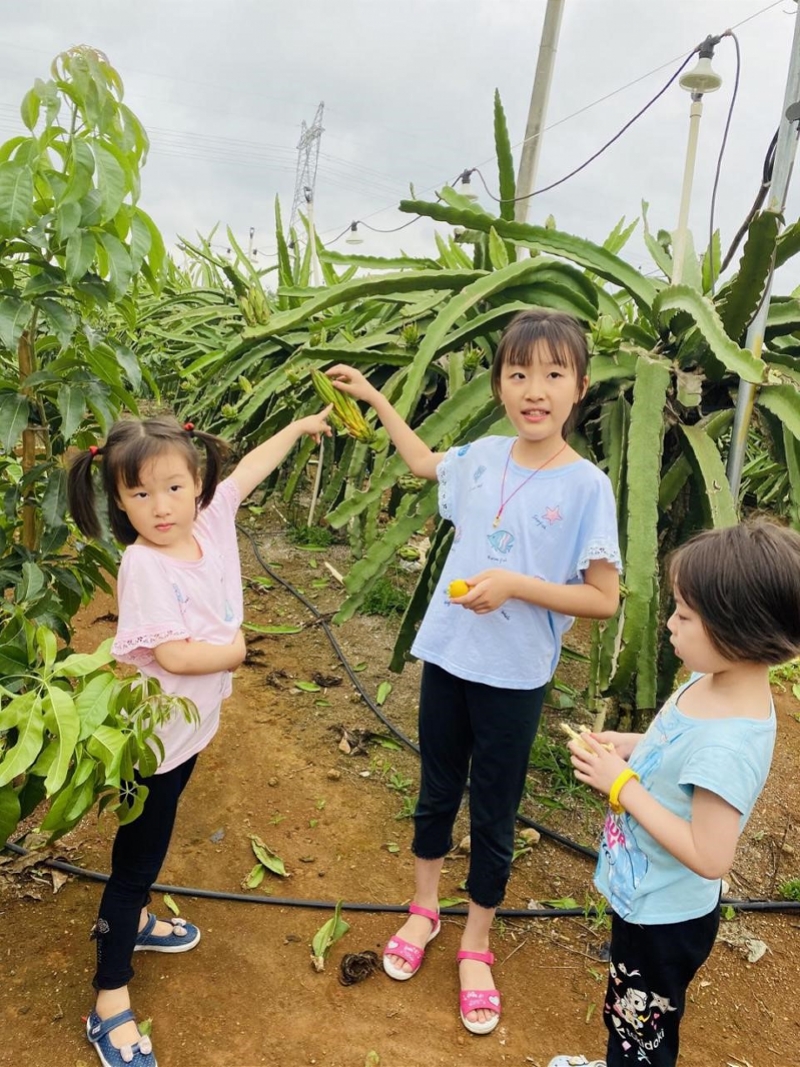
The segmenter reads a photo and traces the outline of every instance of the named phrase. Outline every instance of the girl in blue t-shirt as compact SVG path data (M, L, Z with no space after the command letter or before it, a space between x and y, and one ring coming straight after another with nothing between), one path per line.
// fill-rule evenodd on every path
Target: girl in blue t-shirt
M718 930L721 879L733 862L737 841L766 780L777 730L769 683L769 668L800 654L800 535L790 530L761 522L701 533L672 555L670 570L676 608L668 623L673 648L693 676L664 705L645 734L606 732L582 736L588 750L577 741L569 743L576 777L610 797L595 881L612 908L610 975L604 1009L608 1037L606 1061L593 1061L595 1067L674 1066L678 1058L680 1025L688 985L711 951ZM584 1057L557 1056L548 1067L589 1064Z
M435 454L357 369L339 364L327 372L337 388L371 405L414 475L438 481L440 513L455 525L453 545L411 652L424 661L420 694L419 731L422 764L420 793L415 815L415 893L408 920L386 946L382 964L392 979L407 980L419 970L426 944L439 933L438 888L444 858L452 847L452 829L469 774L471 851L467 887L471 902L458 956L461 986L460 1013L464 1027L476 1034L489 1033L499 1022L501 997L492 980L489 938L494 912L503 899L513 855L515 821L545 692L559 658L561 636L575 617L607 618L617 611L620 563L614 501L609 478L572 449L566 440L587 387L588 354L584 332L576 320L562 313L531 309L516 316L501 337L491 371L491 387L516 432L514 437L490 437ZM462 596L447 596L452 580L464 579L469 590Z

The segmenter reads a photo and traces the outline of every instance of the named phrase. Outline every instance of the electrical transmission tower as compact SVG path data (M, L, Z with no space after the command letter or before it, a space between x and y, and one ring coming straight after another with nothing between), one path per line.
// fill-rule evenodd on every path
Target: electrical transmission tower
M310 127L303 121L301 127L301 136L297 146L298 152L295 188L289 226L289 233L296 222L299 210L303 207L306 211L309 223L309 229L313 247L314 233L314 196L321 137L323 130L322 122L324 102L320 102ZM312 264L316 262L316 257L312 255Z

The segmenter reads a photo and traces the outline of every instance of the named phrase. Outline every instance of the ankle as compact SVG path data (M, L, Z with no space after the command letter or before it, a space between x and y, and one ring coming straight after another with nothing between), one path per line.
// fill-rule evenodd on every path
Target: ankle
M99 990L96 997L95 1010L100 1018L105 1020L130 1008L130 998L127 986L111 990Z

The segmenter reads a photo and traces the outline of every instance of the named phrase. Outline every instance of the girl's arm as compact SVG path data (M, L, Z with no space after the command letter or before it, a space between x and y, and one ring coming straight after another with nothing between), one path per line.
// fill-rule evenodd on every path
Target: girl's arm
M293 446L305 434L309 434L318 443L322 433L330 437L331 431L327 421L332 405L321 412L293 422L245 455L233 471L231 477L237 483L242 501L281 463ZM177 672L175 673L207 673L206 672Z
M221 645L202 641L184 640L164 642L153 649L155 659L161 668L175 675L203 675L235 670L245 660L246 650L243 632L239 630L233 642Z
M520 599L557 613L584 618L610 618L619 606L619 575L615 566L606 560L592 560L584 573L584 581L580 584L563 584L548 582L541 579L497 568L486 570L466 580L471 589L464 597L454 598L453 602L481 614L494 611L510 598Z
M670 811L654 798L638 780L632 778L622 788L619 795L620 803L664 849L685 866L703 878L719 879L731 868L739 836L740 812L717 794L699 787L694 787L691 817L688 821ZM608 796L615 779L628 766L619 756L604 749L587 733L581 736L591 747L594 753L585 752L575 741L569 744L576 777Z
M624 732L612 731L604 731L600 732L592 732L591 736L602 745L609 744L613 745L616 753L624 760L628 760L635 747L644 736L643 733Z
M325 372L332 380L335 388L369 404L375 411L399 453L408 466L412 474L433 481L437 480L436 468L446 454L433 452L399 415L390 403L365 377L359 370L340 363Z

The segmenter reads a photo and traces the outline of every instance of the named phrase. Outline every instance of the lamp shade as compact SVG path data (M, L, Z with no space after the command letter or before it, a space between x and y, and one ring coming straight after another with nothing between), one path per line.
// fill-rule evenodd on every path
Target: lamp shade
M710 93L719 89L722 83L722 79L712 68L710 58L701 55L694 67L680 77L679 83L682 88L691 93L702 94Z
M356 222L352 222L344 242L350 245L359 245L363 243L363 239L358 232L358 225Z

